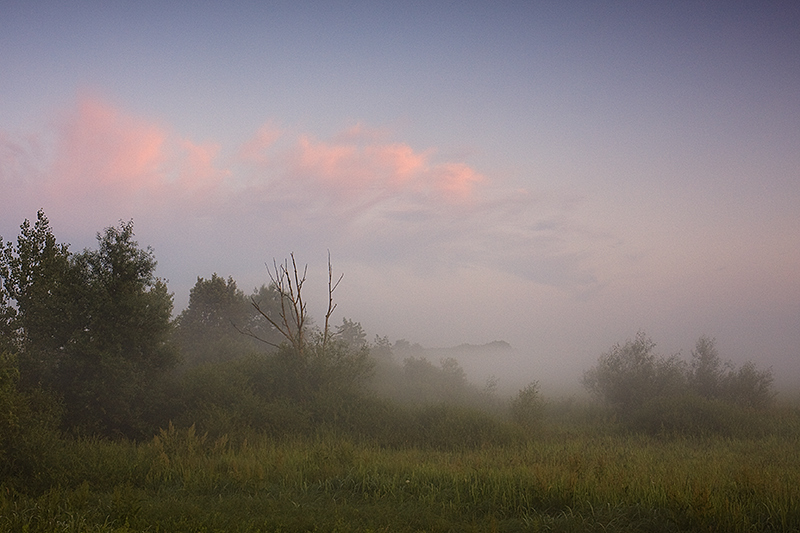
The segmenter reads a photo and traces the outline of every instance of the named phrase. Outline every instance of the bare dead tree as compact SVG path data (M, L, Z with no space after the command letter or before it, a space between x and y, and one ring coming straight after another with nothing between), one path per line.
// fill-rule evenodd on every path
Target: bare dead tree
M328 251L328 296L329 294L328 308L325 317L325 321L323 333L322 350L324 354L330 334L329 321L337 305L333 301L333 293L345 275L342 273L335 284L332 282L333 276L331 261L330 256L330 251Z
M290 253L291 268L287 259L280 265L273 259L273 270L267 264L267 269L271 282L278 294L280 301L280 310L277 317L271 317L256 299L251 297L251 303L257 312L287 340L299 357L303 356L306 344L306 327L307 316L306 305L302 295L302 288L306 280L308 265L304 268L301 276L293 253ZM333 293L343 278L343 273L334 284L330 253L328 253L328 294L329 298L322 338L322 344L323 354L330 336L329 321L336 306L333 300ZM260 337L249 328L245 329L236 328L242 333L277 348L277 345Z

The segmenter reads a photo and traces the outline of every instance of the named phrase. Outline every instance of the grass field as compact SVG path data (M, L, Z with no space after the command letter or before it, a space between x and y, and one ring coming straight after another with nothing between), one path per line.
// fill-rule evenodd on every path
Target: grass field
M381 531L800 531L800 440L795 432L747 439L705 438L659 438L611 432L556 428L504 445L437 448L380 446L331 433L281 439L254 436L231 443L227 438L207 439L192 430L169 428L151 441L138 444L97 440L58 440L45 449L40 469L2 485L0 500L0 531L124 532L129 531L178 532Z

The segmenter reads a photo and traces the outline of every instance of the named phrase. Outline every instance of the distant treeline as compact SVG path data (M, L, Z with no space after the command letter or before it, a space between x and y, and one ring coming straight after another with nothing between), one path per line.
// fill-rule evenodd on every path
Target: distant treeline
M268 283L246 296L231 277L198 278L190 293L188 308L172 319L173 301L165 282L156 277L154 251L135 242L132 221L99 232L97 249L74 252L55 238L46 215L40 211L34 224L26 220L15 243L0 241L0 459L6 474L35 468L35 450L61 435L148 439L170 424L218 436L310 434L321 429L341 431L385 445L466 445L528 438L542 430L542 419L555 409L541 398L535 378L512 399L499 398L491 382L482 387L471 383L453 357L431 362L418 344L376 336L371 342L358 322L345 318L333 325L335 279L330 279L330 303L322 321L317 325L307 313L302 291L305 274L294 262L275 263ZM711 339L700 338L690 361L655 356L653 343L642 333L634 340L612 347L584 377L584 385L601 400L602 408L591 408L604 421L622 429L655 433L723 433L733 435L756 428L773 403L772 374L749 363L737 368L721 360ZM509 346L498 340L490 345L499 350Z

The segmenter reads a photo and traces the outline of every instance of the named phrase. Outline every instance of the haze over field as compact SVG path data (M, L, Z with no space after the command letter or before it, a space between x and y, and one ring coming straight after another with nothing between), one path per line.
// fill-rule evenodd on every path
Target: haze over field
M182 3L84 3L80 8L11 1L0 9L0 236L13 241L23 220L43 207L57 237L75 251L94 246L96 231L133 218L139 244L152 246L180 312L198 276L232 276L245 292L270 280L263 265L290 255L309 265L309 310L319 317L326 307L327 251L344 279L337 292L337 324L343 316L359 321L369 333L438 347L506 340L516 351L488 362L493 374L572 384L610 346L645 330L663 353L689 352L700 335L715 337L722 358L774 367L777 384L796 384L800 366L800 6L796 2L672 4L629 2L343 3L239 2L188 8Z

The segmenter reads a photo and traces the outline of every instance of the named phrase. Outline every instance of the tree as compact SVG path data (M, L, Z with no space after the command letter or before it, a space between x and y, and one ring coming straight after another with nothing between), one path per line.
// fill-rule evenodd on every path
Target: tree
M69 346L74 343L76 332L80 330L84 319L80 310L86 301L85 273L71 261L71 255L66 244L59 244L53 234L48 219L40 209L33 227L28 220L24 221L15 247L10 241L3 245L0 257L0 277L2 281L2 326L6 347L19 353L22 387L33 387L43 382L53 382Z
M280 341L279 333L270 325L257 320L259 316L231 276L226 280L214 273L210 279L197 278L197 282L191 290L188 307L176 318L175 338L188 365L229 360L257 350L263 345L251 337L241 335L237 328L247 329L262 339L267 339L269 344L274 344ZM274 290L268 287L262 287L251 296L265 308L273 307L278 298Z
M534 381L519 391L512 401L510 407L511 417L514 422L528 429L533 429L540 423L543 416L544 404L540 394L538 381Z
M595 396L622 413L628 413L641 404L654 392L653 388L656 380L656 356L652 353L655 345L643 332L639 332L634 340L629 340L623 345L615 344L610 351L600 356L597 365L585 373L582 381L585 387Z
M171 321L172 297L163 281L155 277L156 262L151 248L141 249L134 239L133 221L109 228L97 236L99 247L96 251L86 250L74 260L87 272L89 298L85 302L86 321L76 350L72 350L65 368L64 396L67 404L74 407L68 413L68 425L100 433L134 435L145 431L142 421L148 398L148 387L177 363L177 352L171 341L172 327Z
M123 223L98 235L99 250L85 250L76 256L70 253L67 245L57 243L44 212L39 211L35 225L24 221L15 247L10 242L3 246L0 273L6 306L13 302L14 313L4 311L13 344L19 356L20 386L30 390L39 387L58 395L64 400L64 424L70 428L106 434L137 434L143 430L142 415L149 397L148 390L160 373L174 365L177 355L170 343L172 300L165 283L154 276L156 263L151 249L140 249L133 239L133 222Z
M722 362L711 338L702 337L698 340L689 365L675 355L668 358L656 356L653 352L655 344L640 332L635 339L622 345L617 344L599 358L597 365L584 374L583 383L586 388L612 409L629 428L655 433L665 432L698 434L707 433L742 434L743 428L752 431L759 420L758 410L768 407L773 399L771 371L758 370L751 361L738 369L730 362Z
M697 342L695 348L692 352L690 383L693 392L705 398L715 398L720 395L723 376L723 371L721 359L715 346L715 340L703 335Z
M9 300L9 297L5 286L8 279L8 274L3 272L6 268L3 258L4 248L3 238L0 235L0 353L7 352L16 352L16 346L14 330L14 319L16 311Z
M335 334L335 337L343 342L352 349L361 349L367 345L367 336L360 323L343 317L342 325L338 326Z
M726 400L741 407L760 410L771 406L774 401L775 394L773 390L773 376L771 370L759 370L752 361L748 361L737 370L731 369L722 381L722 397Z
M285 342L278 344L260 336L251 328L240 330L245 334L278 348L275 354L275 369L283 376L279 388L288 392L292 399L303 402L315 401L320 405L337 402L343 397L361 393L373 367L367 344L355 347L331 333L330 319L336 307L332 296L342 279L342 275L334 282L332 267L328 256L328 304L322 329L312 328L302 290L306 280L307 266L300 272L293 254L291 254L291 267L288 260L280 265L274 261L274 271L268 270L272 287L277 295L277 305L271 310L255 298L251 298L253 307L263 319L283 336ZM351 322L354 332L356 323Z

